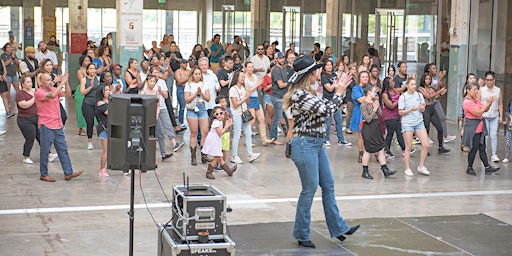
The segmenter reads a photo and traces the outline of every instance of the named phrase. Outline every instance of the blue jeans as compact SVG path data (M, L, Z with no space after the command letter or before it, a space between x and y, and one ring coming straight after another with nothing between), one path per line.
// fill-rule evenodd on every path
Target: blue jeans
M339 142L344 142L345 140L343 135L342 126L342 116L341 109L338 108L338 109L334 114L333 116L335 120L335 128L337 133L338 141ZM325 119L326 131L326 136L325 141L330 141L330 129L332 121L332 117L329 117Z
M185 87L184 85L182 86L176 86L177 99L178 101L179 109L178 114L179 112L178 119L180 124L183 124L184 122L184 114L186 103L184 95L184 91Z
M486 126L488 130L488 134L486 137L486 147L488 147L489 140L491 143L491 152L494 156L497 152L497 135L499 123L499 117L489 118L485 117L484 119Z
M280 123L280 121L283 115L283 107L284 103L283 99L278 98L273 96L271 96L271 100L274 107L274 115L272 121L270 132L270 138L268 139L273 139L277 140L278 136L278 127Z
M334 193L334 180L332 174L328 157L323 144L325 138L316 138L304 136L292 137L291 143L291 157L297 167L301 181L302 189L297 205L293 235L294 238L299 241L310 241L310 234L311 208L314 196L319 184L322 189L322 200L326 222L330 233L331 237L336 237L347 232L350 228L345 222L339 213Z
M242 127L244 131L246 148L249 156L253 154L252 147L252 133L250 125L250 122L243 122L242 117L241 115L233 115L233 128L234 132L232 144L233 151L232 152L232 156L238 156L238 148L241 135L241 133Z
M39 130L40 134L40 172L41 176L48 176L48 155L50 152L50 148L53 143L58 154L64 174L69 175L73 173L72 167L67 148L67 146L63 129L50 129L43 125L42 124Z

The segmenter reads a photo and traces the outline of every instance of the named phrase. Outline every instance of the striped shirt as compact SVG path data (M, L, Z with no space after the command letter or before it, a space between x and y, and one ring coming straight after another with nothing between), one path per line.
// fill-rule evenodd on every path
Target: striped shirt
M291 97L291 112L293 117L294 123L293 133L309 133L313 132L322 133L326 133L326 127L324 122L325 118L330 118L339 108L342 103L343 97L339 97L336 93L331 100L326 99L319 95L314 95L303 89L297 89Z

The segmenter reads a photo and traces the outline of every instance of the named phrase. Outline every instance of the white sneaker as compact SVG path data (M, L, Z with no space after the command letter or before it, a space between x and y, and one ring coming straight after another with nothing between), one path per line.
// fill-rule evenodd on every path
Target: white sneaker
M48 159L49 162L53 162L54 161L58 158L58 154L49 154Z
M0 130L0 136L6 134L6 131L2 130Z
M456 138L456 136L448 135L448 136L444 138L443 142L446 143L452 141Z
M24 158L23 161L23 163L28 164L33 164L34 162L29 158Z
M93 150L94 149L93 144L92 142L88 142L88 146L87 149L89 150Z
M508 158L504 158L502 162L503 163L508 163L509 161L509 159Z
M408 176L414 176L414 175L411 169L407 169L406 171L405 169L405 175Z
M253 162L261 156L261 153L254 153L250 155L248 160L250 164L251 163Z
M428 176L429 174L430 176L430 173L425 166L418 166L417 171L424 175Z
M280 127L279 126L277 127L278 133L282 133L282 131Z
M243 161L237 156L233 156L231 160L232 163L239 164L243 164Z
M324 144L326 146L331 146L331 143L329 141L325 141Z
M500 161L499 157L495 154L494 153L491 157L491 161L494 162L499 162Z

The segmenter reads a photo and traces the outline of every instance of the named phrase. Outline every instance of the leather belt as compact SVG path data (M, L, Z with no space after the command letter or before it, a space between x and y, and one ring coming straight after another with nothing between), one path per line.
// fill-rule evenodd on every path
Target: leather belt
M304 136L318 138L324 138L326 137L326 133L312 132L299 132L292 135L295 137L300 136Z

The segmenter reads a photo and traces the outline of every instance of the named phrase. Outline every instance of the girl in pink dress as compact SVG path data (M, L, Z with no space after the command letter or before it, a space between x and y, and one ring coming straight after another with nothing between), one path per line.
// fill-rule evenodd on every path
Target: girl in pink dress
M226 120L224 125L223 123L224 117L224 113L221 106L216 106L213 110L211 128L205 140L204 145L201 152L210 155L214 157L213 161L208 164L206 175L207 179L215 179L213 172L215 165L219 162L222 169L231 177L236 170L238 165L235 165L231 168L226 164L222 157L223 156L222 149L222 136L229 128L232 124L232 120Z

